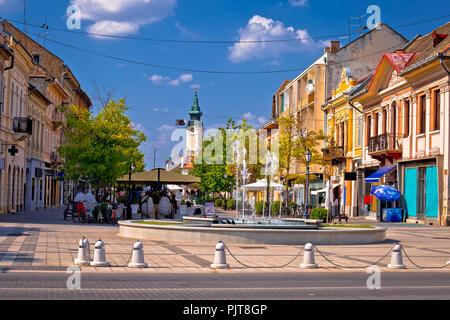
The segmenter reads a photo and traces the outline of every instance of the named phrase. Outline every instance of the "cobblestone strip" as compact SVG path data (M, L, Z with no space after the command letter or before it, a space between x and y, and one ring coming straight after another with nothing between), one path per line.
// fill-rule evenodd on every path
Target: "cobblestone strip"
M29 234L25 239L18 251L18 253L12 265L15 267L20 266L31 266L33 261L37 243L38 237L39 237L40 229L33 228L28 230L24 229L25 232Z

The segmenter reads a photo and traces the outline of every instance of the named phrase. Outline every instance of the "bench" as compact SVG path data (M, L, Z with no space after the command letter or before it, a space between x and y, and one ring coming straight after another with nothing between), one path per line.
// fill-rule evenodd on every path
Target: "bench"
M332 222L336 219L340 220L338 221L341 222L341 220L345 220L346 223L348 223L348 219L349 217L345 215L341 215L337 216L333 216L332 218Z

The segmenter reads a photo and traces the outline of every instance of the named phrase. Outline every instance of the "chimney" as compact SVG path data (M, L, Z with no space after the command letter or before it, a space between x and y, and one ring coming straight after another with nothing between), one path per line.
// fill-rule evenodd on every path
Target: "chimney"
M330 41L331 52L335 52L339 50L340 48L340 41L338 40L334 40Z
M331 48L329 47L325 47L324 49L324 53L331 53Z

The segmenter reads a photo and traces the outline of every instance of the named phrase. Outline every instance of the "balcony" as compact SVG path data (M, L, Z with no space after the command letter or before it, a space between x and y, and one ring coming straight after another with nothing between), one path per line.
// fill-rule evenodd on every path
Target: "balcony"
M343 146L334 146L336 147L331 147L322 149L324 157L328 158L330 160L332 165L337 165L342 163L345 162L346 157L345 156L345 149L347 149Z
M369 139L368 154L374 158L381 161L385 159L385 158L398 159L401 157L402 153L401 146L398 140L398 135L386 133L374 137L370 137Z
M55 129L62 125L63 121L63 116L62 112L58 111L53 111L52 116L52 124L54 129Z
M58 153L56 152L51 152L50 157L51 163L51 167L54 168L58 166L62 163L61 159Z
M24 117L15 117L13 121L13 125L14 137L16 140L21 141L25 140L27 136L32 134L32 123L33 125L32 119L31 119Z

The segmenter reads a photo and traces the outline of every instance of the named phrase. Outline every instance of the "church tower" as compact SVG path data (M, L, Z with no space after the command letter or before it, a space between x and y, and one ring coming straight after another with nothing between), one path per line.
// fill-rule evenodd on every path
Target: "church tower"
M195 90L195 95L193 103L191 109L188 113L190 117L186 129L186 152L187 160L191 163L193 163L193 158L201 153L202 149L203 131L204 132L203 122L201 121L201 117L203 114L200 109L199 104L197 93L197 90Z

